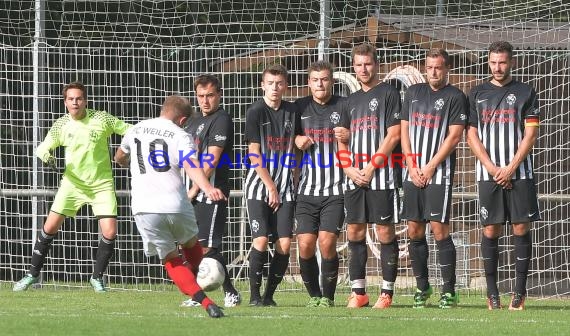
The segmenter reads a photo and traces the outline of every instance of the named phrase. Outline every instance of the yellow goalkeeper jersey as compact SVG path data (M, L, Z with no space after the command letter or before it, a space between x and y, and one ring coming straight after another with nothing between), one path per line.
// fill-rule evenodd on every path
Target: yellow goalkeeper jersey
M109 136L114 133L121 135L125 134L130 125L104 111L86 109L86 116L80 120L75 120L68 114L59 118L52 126L43 142L38 146L36 154L43 162L47 162L52 156L51 151L59 146L65 147L65 171L63 177L73 183L76 187L88 192L94 192L114 188L108 141Z

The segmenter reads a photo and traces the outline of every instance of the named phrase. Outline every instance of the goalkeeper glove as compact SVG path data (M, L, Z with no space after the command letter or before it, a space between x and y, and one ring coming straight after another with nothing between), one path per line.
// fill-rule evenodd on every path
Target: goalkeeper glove
M46 163L47 166L52 170L59 173L60 171L60 170L57 165L55 157L51 156L50 156L45 163Z

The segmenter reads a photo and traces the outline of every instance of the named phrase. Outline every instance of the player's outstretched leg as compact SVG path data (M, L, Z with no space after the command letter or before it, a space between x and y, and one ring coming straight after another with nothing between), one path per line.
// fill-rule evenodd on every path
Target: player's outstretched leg
M197 274L200 264L203 258L203 249L200 242L196 241L192 247L187 247L181 246L182 252L186 260L189 264L191 269L194 274Z
M211 318L218 318L224 316L222 310L209 298L206 295L197 283L195 275L190 269L189 265L185 264L183 259L179 257L175 257L167 260L164 265L170 277L182 293L191 296L194 301L199 302Z
M200 242L196 241L192 247L179 246L191 270L194 274L198 274L199 266L203 258L203 249ZM195 301L191 298L190 298L182 302L181 307L200 307L201 305L200 303Z

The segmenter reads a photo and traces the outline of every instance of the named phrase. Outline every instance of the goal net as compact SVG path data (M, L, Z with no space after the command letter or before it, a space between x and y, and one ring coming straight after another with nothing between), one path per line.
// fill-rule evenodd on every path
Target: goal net
M54 121L65 112L61 95L62 86L77 79L89 87L89 107L105 110L131 123L157 116L164 97L174 93L193 98L192 81L197 74L212 73L220 77L223 87L223 105L234 118L236 151L245 151L244 124L247 106L261 97L260 72L266 64L283 63L290 71L290 88L286 98L292 100L308 94L306 68L313 61L326 58L336 66L336 92L344 96L359 88L351 68L350 51L353 46L366 41L375 45L381 58L380 77L398 87L404 95L408 86L422 80L423 60L428 48L445 47L453 57L450 81L466 92L489 77L486 61L488 43L501 39L510 41L516 48L514 77L535 87L540 101L542 121L534 155L542 219L533 225L533 257L528 286L529 294L546 297L570 294L570 254L569 193L570 75L570 6L564 1L506 0L480 1L439 0L423 1L410 0L348 1L326 0L284 1L250 0L243 1L105 0L76 1L1 1L0 6L0 213L0 281L14 282L26 273L31 259L33 242L46 217L60 178L34 157L34 151ZM479 246L481 237L474 174L474 158L464 142L458 147L458 169L455 179L452 218L452 235L457 247L458 287L482 293L485 285ZM114 166L119 206L119 232L116 252L106 275L111 288L156 289L170 284L157 258L146 258L130 210L128 171ZM97 224L87 206L75 218L66 220L42 271L42 284L57 286L87 286L98 238ZM241 191L243 171L234 169L231 176L232 194L224 246L232 275L237 279L247 279L247 261L251 239ZM500 285L502 292L512 290L515 270L509 228L501 240ZM397 226L401 251L398 290L411 292L415 286L408 255L405 222ZM379 244L370 229L367 276L369 285L378 284L381 278ZM338 245L341 262L340 291L348 291L346 236L342 233ZM287 282L279 288L300 288L299 266L294 243ZM435 242L429 237L431 282L439 285L440 277ZM112 154L121 139L113 137ZM62 150L55 152L62 165Z

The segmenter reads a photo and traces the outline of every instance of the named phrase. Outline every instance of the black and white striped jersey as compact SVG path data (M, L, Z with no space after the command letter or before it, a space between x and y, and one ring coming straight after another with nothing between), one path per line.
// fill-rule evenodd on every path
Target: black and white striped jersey
M212 166L213 157L208 151L208 147L215 146L223 148L221 156L229 159L233 159L233 145L234 131L231 117L224 109L220 108L217 111L205 116L201 114L190 119L185 129L191 136L198 150L198 157L201 167L208 167ZM222 160L216 167L209 180L213 186L222 190L227 197L229 194L229 173L230 165L226 163L229 160ZM203 191L200 191L196 198L197 201L211 203ZM186 184L191 184L191 180L187 177L188 183Z
M350 162L355 164L355 156L362 158L368 155L371 159L386 136L389 127L400 124L401 97L398 90L393 86L387 83L381 83L368 91L360 90L349 95L347 104L348 116L343 125L351 130L351 134L349 150ZM386 190L398 188L401 184L401 161L395 164L391 155L383 167L376 168L369 186L373 190ZM346 176L345 190L354 190L357 186ZM353 166L360 169L364 168L366 164L363 160L358 160L358 164ZM392 153L402 153L399 143ZM339 159L344 167L347 161L343 159Z
M496 166L503 167L508 165L513 159L519 147L524 135L525 123L538 126L539 116L538 102L535 90L526 84L513 80L503 87L496 86L488 81L473 88L469 95L470 114L469 119L469 126L477 127L479 137L490 159ZM533 179L532 155L528 155L519 166L512 179ZM483 165L477 159L476 168L477 181L493 181L493 177L487 171Z
M310 196L322 196L343 195L342 186L344 176L342 168L337 164L336 155L338 148L333 128L341 125L341 116L345 114L346 99L342 97L333 95L327 103L323 105L316 103L312 96L301 98L295 102L299 109L298 121L301 126L301 135L308 136L313 140L314 144L302 153L302 157L298 165L301 169L301 174L298 194Z
M300 133L299 126L296 119L297 107L293 102L282 101L278 110L271 109L262 98L250 106L246 114L246 124L245 139L247 143L259 143L261 147L261 153L263 161L263 165L268 171L276 186L282 202L294 200L293 171L296 165L294 147L294 138L296 134ZM249 199L267 201L267 189L253 167L248 163L245 185L245 196Z
M435 92L428 83L421 83L410 86L406 92L401 115L401 119L409 122L408 128L412 154L416 156L416 161L419 168L425 167L439 150L448 134L448 126L453 125L466 125L468 114L467 98L461 90L449 84ZM448 185L453 183L453 177L456 161L456 150L438 165L430 183ZM412 181L408 175L407 180Z

